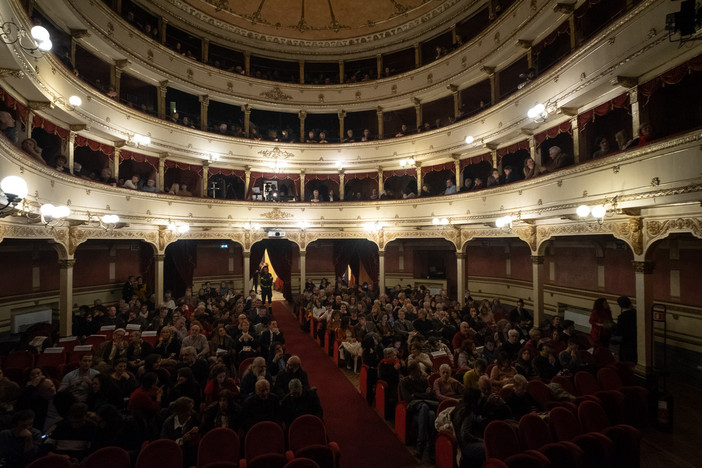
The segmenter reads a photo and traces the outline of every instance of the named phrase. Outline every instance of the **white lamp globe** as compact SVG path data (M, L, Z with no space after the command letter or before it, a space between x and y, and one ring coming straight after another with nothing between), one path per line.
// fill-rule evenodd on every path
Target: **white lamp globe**
M53 217L58 218L64 218L68 217L71 213L71 211L69 207L62 205L55 208L53 213Z
M54 213L56 209L55 205L49 204L43 204L40 208L40 213L45 217L54 217Z
M438 217L434 217L432 220L432 224L435 225L441 224L440 223L440 221Z
M34 26L31 30L31 34L32 38L39 42L50 41L50 35L47 29L41 26Z
M527 115L528 117L533 119L538 117L542 115L545 111L545 106L542 104L538 104L528 110Z
M579 217L583 218L587 217L590 213L590 209L591 208L586 205L581 205L576 208L576 213Z
M606 211L603 205L598 205L593 207L591 211L592 215L596 218L604 218Z
M38 42L37 47L42 51L50 51L52 48L52 41L50 40L46 40L44 41Z
M115 215L105 215L101 218L104 224L115 224L119 222L119 216Z
M474 141L474 137L472 136L467 136L465 139L465 143L468 144L472 144Z
M7 195L11 195L17 198L22 199L26 197L28 193L28 188L25 180L18 176L6 176L0 183L0 189Z
M505 225L505 219L503 218L500 218L496 219L495 223L497 228L503 228Z
M76 107L81 106L82 103L82 99L79 97L75 95L73 95L69 97L69 102L71 105Z

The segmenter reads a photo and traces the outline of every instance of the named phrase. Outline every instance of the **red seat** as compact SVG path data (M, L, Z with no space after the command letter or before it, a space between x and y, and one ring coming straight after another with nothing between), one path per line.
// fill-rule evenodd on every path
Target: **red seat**
M621 467L634 468L638 468L640 464L640 450L641 432L637 429L628 425L621 425L612 426L606 414L601 406L594 402L590 401L588 402L583 402L578 409L578 414L580 422L584 431L589 432L598 432L603 434L610 438L613 442L615 447L614 457L615 465Z
M119 447L104 447L89 455L83 462L80 468L131 468L131 461L128 453L123 449Z
M601 368L611 364L615 361L614 355L612 353L608 348L602 347L597 347L594 351L593 356L595 363L596 367Z
M204 435L199 442L197 456L197 467L201 468L208 464L215 462L229 462L238 465L240 458L240 440L238 434L233 430L226 428L215 428Z
M436 435L435 448L435 468L456 468L457 447L458 447L457 441L454 435L448 431L441 431Z
M84 344L87 345L91 345L95 348L96 348L107 340L107 335L103 334L97 334L95 335L91 335L87 337Z
M244 359L240 364L238 368L239 376L240 380L243 377L244 373L253 362L255 358L251 357Z
M436 415L440 414L440 413L446 409L451 407L455 407L457 403L455 400L444 400L439 403L439 404L436 411Z
M182 454L181 450L176 442L168 439L159 439L144 445L137 458L135 468L173 467L179 467L183 465Z
M611 440L601 433L583 433L577 418L569 411L563 408L554 408L549 415L549 424L553 437L559 441L570 441L574 443L583 450L584 454L583 459L583 468L604 468L612 466L612 455L614 452L614 445Z
M60 379L63 374L63 367L66 365L67 355L64 351L60 353L42 353L38 355L34 366L40 368L48 377Z
M518 431L522 450L528 450L530 449L537 450L546 445L553 442L547 423L541 417L535 413L529 413L520 418Z
M416 435L410 426L410 420L407 413L407 403L403 400L398 386L398 400L395 409L395 432L401 442L408 445L414 443Z
M520 453L519 439L513 427L503 421L497 420L489 423L485 429L484 434L484 438L486 458L496 458L501 460L505 460L514 455Z
M306 458L297 458L290 461L286 464L284 468L320 468L318 464L313 460Z
M244 444L244 455L247 461L252 461L256 456L267 454L285 454L285 437L282 429L278 424L268 421L264 421L256 424L247 432Z
M561 442L550 443L541 447L538 451L548 458L552 468L579 468L582 464L584 453L582 449L572 442L563 441Z
M430 357L431 360L433 365L433 369L438 372L439 369L442 364L447 364L452 368L454 367L452 362L448 355L443 355L435 357Z
M314 460L321 466L325 465L320 462L319 456L326 460L326 454L317 456L312 456L304 450L308 447L314 447L323 446L328 447L332 455L332 465L338 466L340 458L340 451L337 442L329 442L324 423L321 419L313 415L302 415L295 419L290 425L288 432L288 449L293 452L295 457L309 458ZM320 449L311 453L317 454L325 451Z
M339 468L339 458L333 449L328 445L310 445L295 452L295 457L307 458L316 462L320 468Z
M239 464L237 463L229 462L225 462L221 461L223 462L213 462L203 466L202 468L239 468Z
M386 419L390 419L392 416L392 410L388 408L388 386L387 382L381 380L376 381L375 396L375 410L381 418Z
M528 382L527 387L527 391L532 398L542 410L548 410L555 407L565 407L574 412L576 411L575 405L569 402L553 400L551 390L542 382L538 380L533 380Z
M574 385L571 379L565 376L557 375L552 378L550 382L559 384L567 392L575 396L577 395Z
M617 370L611 367L606 367L599 370L597 374L597 380L602 390L609 391L618 391L624 394L625 399L622 411L623 421L638 426L643 426L647 423L649 392L644 387L631 385L629 386L624 385L618 374Z
M68 457L54 454L51 454L40 458L29 464L26 468L71 468L73 466Z
M527 451L529 452L520 453L512 456L505 460L506 465L510 468L550 468L550 462L544 455L536 451Z
M26 350L24 351L15 351L11 352L4 357L3 362L3 369L22 369L22 370L34 367L34 363L35 355Z
M241 463L242 468L283 468L289 460L285 455L277 453L266 453L255 457L249 461L244 460Z
M440 377L440 374L438 372L434 372L429 375L427 380L429 388L433 388L433 385L436 380ZM434 367L434 369L439 369L436 367Z
M509 468L507 464L501 460L492 458L493 459L487 459L483 466L483 468Z
M576 389L579 395L595 395L601 402L602 406L610 418L614 422L619 421L621 413L622 406L624 402L624 393L614 390L602 390L594 376L588 372L581 371L575 374L574 380Z

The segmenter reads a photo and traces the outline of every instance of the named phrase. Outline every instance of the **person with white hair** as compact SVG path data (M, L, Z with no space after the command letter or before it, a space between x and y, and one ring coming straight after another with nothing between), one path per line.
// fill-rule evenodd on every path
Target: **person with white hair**
M458 402L461 397L464 390L463 386L459 381L452 377L452 370L450 365L446 364L442 364L439 369L439 377L434 381L432 390L439 401L443 401L445 400Z

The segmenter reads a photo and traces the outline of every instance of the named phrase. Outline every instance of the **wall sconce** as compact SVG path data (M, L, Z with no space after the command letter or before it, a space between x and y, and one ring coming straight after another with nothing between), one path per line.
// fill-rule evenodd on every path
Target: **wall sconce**
M187 223L179 222L175 222L171 221L168 225L168 229L177 234L184 234L188 232L189 232L190 228L188 224Z
M67 217L70 216L71 212L70 208L64 205L56 206L52 204L45 204L40 207L40 219L43 224L48 227L61 227L65 222Z
M449 220L446 218L442 218L434 217L432 220L432 224L436 226L438 225L445 226L449 224Z
M466 136L465 141L465 143L469 145L473 143L475 141L474 137L469 135L470 136Z
M374 233L378 232L383 229L384 225L385 224L375 221L377 222L371 222L365 223L364 222L363 227L365 231Z
M247 222L245 223L244 223L242 227L246 230L249 231L257 231L261 230L261 226L259 224Z
M581 205L577 207L576 212L577 216L581 218L587 218L591 215L596 219L599 224L602 224L604 218L608 212L604 205L596 205L592 207L585 205Z
M0 218L10 215L14 211L16 207L28 194L28 188L26 182L20 176L6 176L0 183L0 188L6 200L4 206L0 207Z
M340 171L343 170L344 166L344 162L342 161L336 161L335 165L336 169Z
M409 157L411 158L400 160L400 166L404 168L405 167L411 167L415 165L415 161L413 157Z
M88 213L88 222L96 221L99 227L106 230L112 230L119 227L123 227L120 223L120 219L118 215L110 214L106 214L101 216L95 215Z
M36 59L41 58L46 52L51 50L52 44L48 30L41 26L34 26L28 34L26 29L19 26L13 22L6 22L1 25L0 39L7 44L17 44L30 56Z
M303 231L310 227L308 222L304 220L302 220L298 222L298 225L299 229Z
M151 144L151 138L147 136L144 136L139 134L135 134L132 139L133 141L137 146L138 147L143 145L144 146Z
M527 115L528 117L538 123L544 122L548 118L548 113L544 104L539 103L527 111Z
M495 222L495 226L500 229L502 229L511 230L514 219L510 214L506 216L499 218L497 218Z

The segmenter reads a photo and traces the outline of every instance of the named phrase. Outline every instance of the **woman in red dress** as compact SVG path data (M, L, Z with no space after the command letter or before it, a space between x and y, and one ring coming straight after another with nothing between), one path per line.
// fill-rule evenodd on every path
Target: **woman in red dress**
M589 322L592 326L591 331L591 336L594 346L607 346L611 333L611 328L613 324L613 320L610 308L605 298L599 298L594 303L590 316Z

